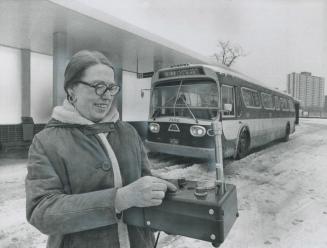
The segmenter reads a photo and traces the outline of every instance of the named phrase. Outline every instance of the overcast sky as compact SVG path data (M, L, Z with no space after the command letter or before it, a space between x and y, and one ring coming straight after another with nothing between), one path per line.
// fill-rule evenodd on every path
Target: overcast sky
M217 49L218 40L229 40L242 46L248 55L240 59L234 68L271 86L286 90L286 77L289 72L311 71L315 76L327 77L327 3L323 0L182 0L78 0L78 1L98 9L132 24L207 56L211 56Z

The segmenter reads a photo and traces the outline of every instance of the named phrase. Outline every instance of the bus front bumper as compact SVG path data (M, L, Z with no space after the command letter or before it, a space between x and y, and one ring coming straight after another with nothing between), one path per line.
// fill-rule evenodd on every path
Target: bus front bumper
M210 160L210 161L215 159L215 149L213 148L203 148L187 146L179 145L169 144L154 142L148 141L147 138L144 142L146 147L152 152L157 152L175 155L181 156L188 157L200 158Z

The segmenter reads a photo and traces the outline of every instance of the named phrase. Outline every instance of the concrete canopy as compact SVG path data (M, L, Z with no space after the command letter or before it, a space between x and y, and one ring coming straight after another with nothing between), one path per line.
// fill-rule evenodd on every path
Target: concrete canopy
M21 0L17 1L9 0L2 0L0 3L0 45L22 49L28 49L34 52L50 55L53 55L53 37L54 33L65 33L67 36L69 49L71 54L83 49L96 50L102 51L115 63L119 63L120 67L124 70L135 72L144 72L153 71L154 61L158 59L163 65L187 63L210 63L207 57L200 55L153 34L119 20L104 13L81 4L74 1L52 0Z

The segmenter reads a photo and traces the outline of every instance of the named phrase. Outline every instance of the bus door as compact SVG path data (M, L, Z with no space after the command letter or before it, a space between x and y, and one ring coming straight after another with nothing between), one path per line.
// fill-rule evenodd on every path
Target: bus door
M235 78L228 75L221 77L220 83L221 81L221 105L223 110L222 114L223 120L223 129L224 135L227 140L237 140L238 132L240 128L240 124L236 117L240 114L239 104L236 97L237 95L237 88L235 85Z

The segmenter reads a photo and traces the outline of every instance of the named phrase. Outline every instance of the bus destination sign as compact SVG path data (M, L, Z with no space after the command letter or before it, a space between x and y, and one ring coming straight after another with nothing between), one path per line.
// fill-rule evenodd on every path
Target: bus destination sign
M165 78L182 76L197 75L204 75L204 72L202 67L192 67L190 68L183 68L168 70L163 71L159 72L159 77L160 79Z
M153 76L154 72L153 71L151 72L137 73L137 78L140 79L147 78L151 78Z

